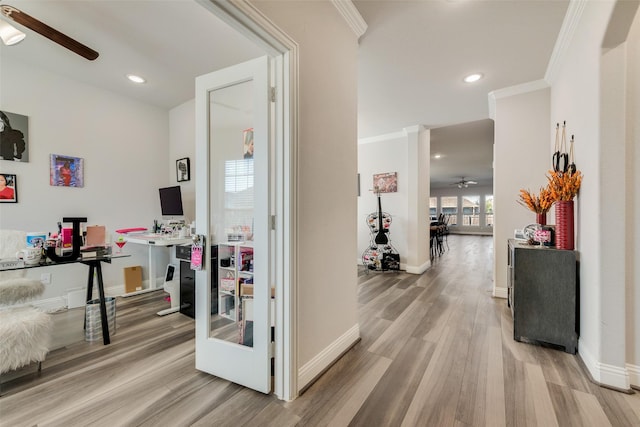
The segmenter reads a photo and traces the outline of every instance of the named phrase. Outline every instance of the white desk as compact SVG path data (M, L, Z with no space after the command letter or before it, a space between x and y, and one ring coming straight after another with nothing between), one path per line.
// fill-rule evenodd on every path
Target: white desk
M156 270L154 252L153 247L168 247L190 243L192 242L191 237L180 238L178 237L167 237L167 235L157 234L132 234L123 236L127 242L138 244L147 245L149 249L149 263L148 267L149 271L149 290L153 290L157 289L156 278Z

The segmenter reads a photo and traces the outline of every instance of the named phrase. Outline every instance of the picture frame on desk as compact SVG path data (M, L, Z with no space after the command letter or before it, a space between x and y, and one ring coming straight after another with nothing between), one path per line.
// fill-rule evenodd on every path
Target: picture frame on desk
M177 182L182 182L190 180L190 162L189 158L184 158L176 160L176 174Z

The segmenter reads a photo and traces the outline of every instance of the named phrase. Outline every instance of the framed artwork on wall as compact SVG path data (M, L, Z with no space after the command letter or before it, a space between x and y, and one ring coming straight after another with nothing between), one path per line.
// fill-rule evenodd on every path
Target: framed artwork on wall
M190 162L189 158L183 158L176 161L176 172L177 182L190 181Z
M373 182L374 190L380 193L384 193L397 192L397 172L392 172L390 173L381 173L373 175Z
M50 157L50 186L77 187L84 187L84 170L83 159L70 156L51 154Z
M254 151L254 132L253 128L243 130L243 159L252 159Z
M23 115L13 113L6 111L0 111L0 157L4 160L24 162L28 162L28 117Z
M17 176L14 174L10 174L0 173L0 203L17 203L18 199L17 186Z

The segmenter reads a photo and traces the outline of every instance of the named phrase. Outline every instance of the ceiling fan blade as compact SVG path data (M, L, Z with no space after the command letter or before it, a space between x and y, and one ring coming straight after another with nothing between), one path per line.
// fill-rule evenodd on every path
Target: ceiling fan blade
M12 6L8 5L0 5L2 15L36 32L58 44L89 60L94 60L99 56L98 52L75 40L31 16Z
M477 182L475 181L466 181L467 184L477 184Z

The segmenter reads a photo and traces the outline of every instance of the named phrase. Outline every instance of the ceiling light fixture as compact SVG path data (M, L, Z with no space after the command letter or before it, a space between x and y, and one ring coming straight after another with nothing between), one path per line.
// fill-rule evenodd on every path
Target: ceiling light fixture
M479 80L483 77L483 74L479 73L473 73L475 74L471 74L465 77L464 80L467 83L471 83L475 82Z
M5 21L0 19L0 37L5 45L10 46L18 43L23 40L27 35L10 24Z
M440 154L435 154L434 157L435 159L439 159L443 156Z
M128 74L126 77L131 81L138 84L141 84L147 82L145 81L147 80L140 76L131 74Z

